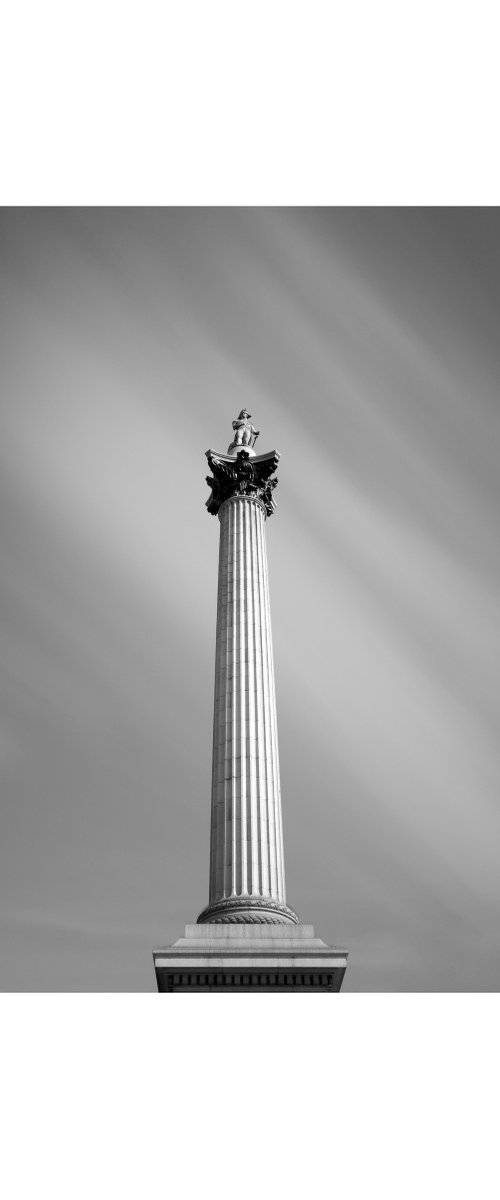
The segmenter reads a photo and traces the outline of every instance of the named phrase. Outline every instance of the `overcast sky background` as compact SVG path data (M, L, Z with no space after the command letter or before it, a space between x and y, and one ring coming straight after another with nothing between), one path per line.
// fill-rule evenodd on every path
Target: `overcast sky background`
M350 948L345 991L498 990L500 985L500 542L500 222L497 210L36 209L1 211L0 643L1 685L0 989L5 990L155 990L151 948L174 941L207 903L218 522L206 513L206 448L227 450L233 417L246 405L261 431L257 451L281 450L276 515L266 523L276 676L288 901L324 940Z

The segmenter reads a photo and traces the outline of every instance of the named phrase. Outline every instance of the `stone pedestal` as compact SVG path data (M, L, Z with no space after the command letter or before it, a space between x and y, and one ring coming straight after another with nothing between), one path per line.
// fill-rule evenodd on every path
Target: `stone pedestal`
M169 947L153 951L158 992L214 991L221 992L269 992L340 991L347 961L347 951L328 946L319 938L315 937L313 925L297 925L293 927L282 924L251 925L246 923L237 925L223 924L186 925L185 935Z

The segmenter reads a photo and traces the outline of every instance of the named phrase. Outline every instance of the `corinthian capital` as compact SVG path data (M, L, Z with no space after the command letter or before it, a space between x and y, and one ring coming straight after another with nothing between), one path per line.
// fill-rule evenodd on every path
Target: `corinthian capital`
M217 515L222 504L231 497L244 496L252 497L261 502L268 517L273 514L276 507L273 495L278 479L272 477L277 468L280 456L279 452L274 451L258 456L251 457L247 450L241 448L235 456L223 455L208 449L206 456L213 475L207 477L207 482L211 489L211 494L206 504L209 513Z

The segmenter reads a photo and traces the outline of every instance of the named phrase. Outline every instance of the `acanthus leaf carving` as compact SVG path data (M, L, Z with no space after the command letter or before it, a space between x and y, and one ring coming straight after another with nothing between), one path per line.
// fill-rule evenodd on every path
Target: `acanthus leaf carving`
M253 497L262 503L268 516L272 515L276 507L273 492L278 482L277 478L271 478L278 466L279 456L278 452L251 458L247 450L241 449L235 457L224 456L209 450L206 454L213 475L206 477L206 481L211 490L211 494L206 504L209 513L216 516L225 500L237 495Z

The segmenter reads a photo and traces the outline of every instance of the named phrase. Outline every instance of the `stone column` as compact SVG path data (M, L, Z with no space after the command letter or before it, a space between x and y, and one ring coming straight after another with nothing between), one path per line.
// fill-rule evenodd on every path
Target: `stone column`
M233 447L227 455L206 454L215 477L208 480L213 489L207 508L219 517L220 525L213 742L209 905L198 918L199 922L297 923L298 917L286 904L276 707L265 530L266 517L275 510L272 492L277 480L271 479L280 456L275 452L257 457L249 447Z
M244 408L233 423L234 439L225 455L207 451L210 466L208 512L219 517L220 533L215 676L209 902L196 923L186 925L185 934L172 945L153 950L157 987L160 992L287 991L339 992L347 965L347 951L327 945L286 905L275 693L265 535L265 522L275 512L274 492L279 455L277 451L257 456L253 447L258 434L251 423L251 415Z

